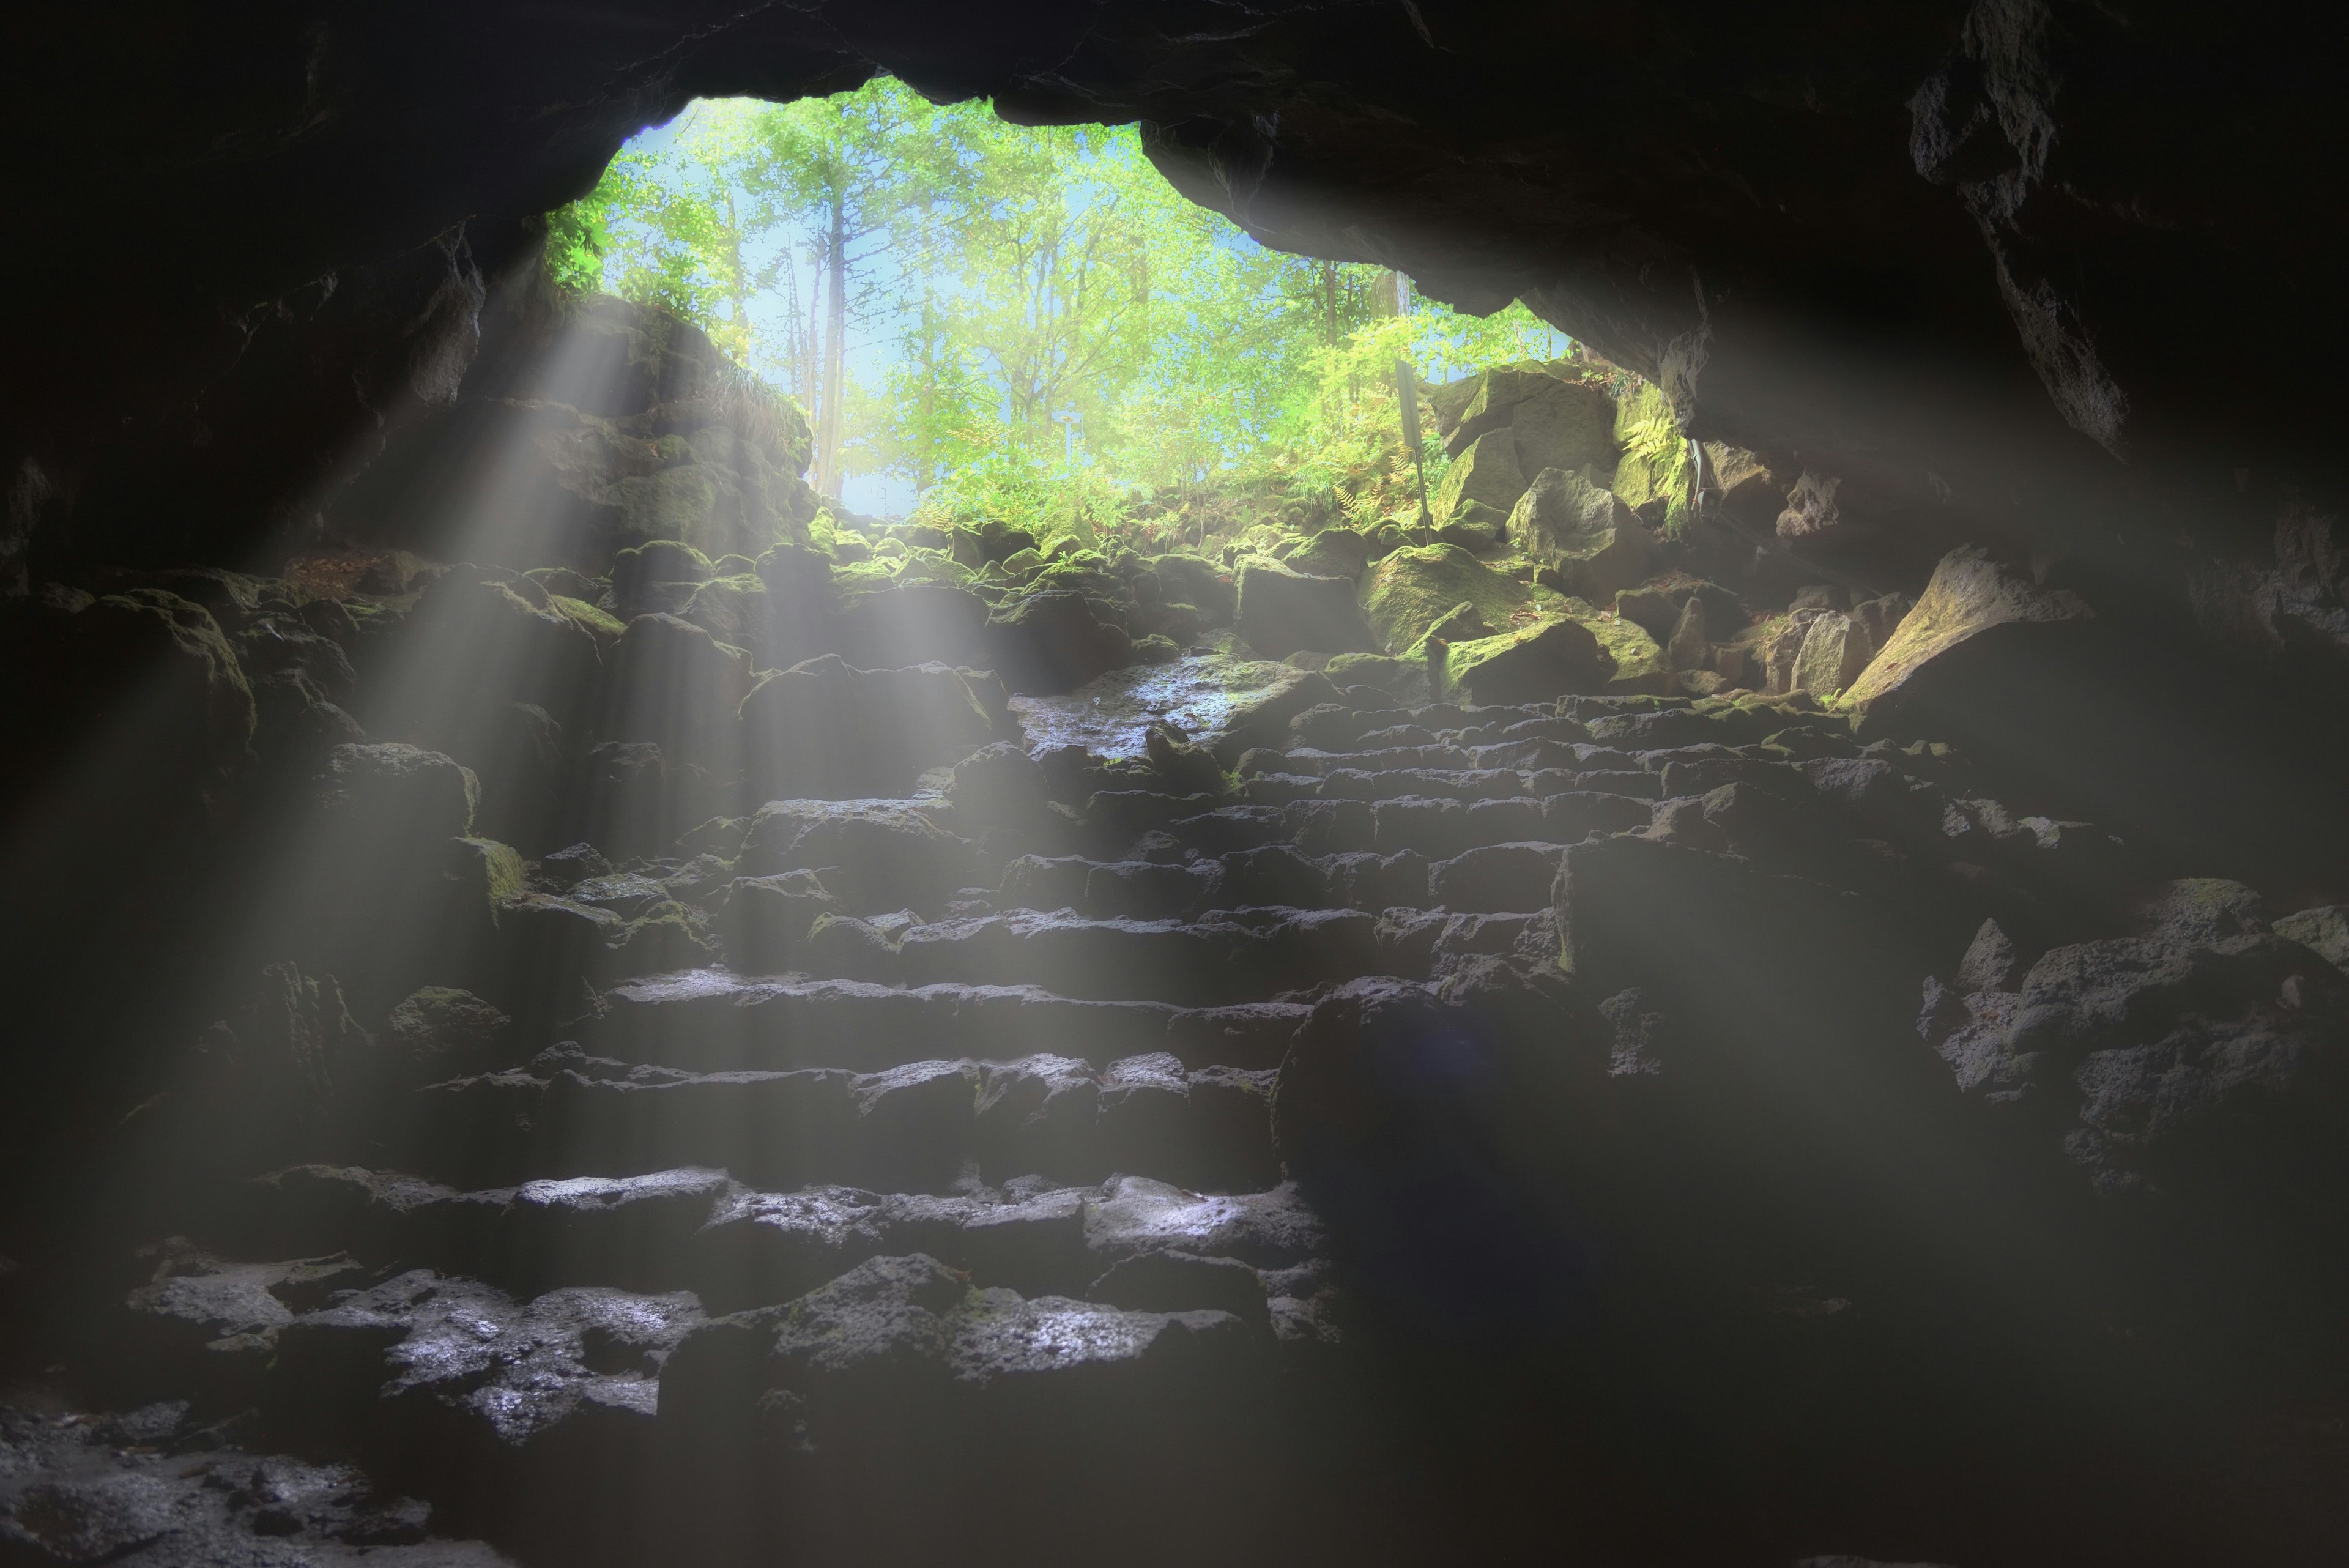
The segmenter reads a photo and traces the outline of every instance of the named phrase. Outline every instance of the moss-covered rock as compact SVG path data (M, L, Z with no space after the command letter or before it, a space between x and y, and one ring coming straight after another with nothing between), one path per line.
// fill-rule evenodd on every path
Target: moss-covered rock
M1547 385L1533 389L1511 411L1510 429L1520 470L1529 479L1547 467L1578 472L1596 483L1603 483L1617 468L1619 447L1616 431L1617 404L1602 389L1553 379Z
M1691 597L1702 602L1707 635L1715 642L1734 641L1751 621L1743 602L1733 591L1716 583L1679 571L1670 571L1617 593L1615 607L1618 614L1637 623L1661 640L1668 639L1676 628Z
M1133 662L1133 642L1122 628L1101 619L1090 597L1071 590L1030 592L995 609L980 631L988 662L1015 691L1044 693L1068 691L1104 672ZM1050 579L1057 567L1039 575L1039 583Z
M577 598L557 594L550 596L550 608L586 630L601 650L608 648L625 630L625 621L593 604Z
M1410 705L1433 701L1433 694L1424 661L1376 654L1346 654L1330 658L1322 673L1340 689L1363 684L1380 690Z
M1614 661L1615 670L1605 689L1608 693L1621 695L1667 695L1671 689L1671 673L1661 644L1640 625L1615 614L1601 610L1583 599L1568 597L1565 601L1568 616L1588 630Z
M1235 579L1217 566L1196 556L1172 552L1151 558L1150 566L1159 578L1167 601L1195 605L1201 613L1204 625L1210 627L1228 625L1236 613L1237 595Z
M1604 691L1614 674L1611 662L1590 630L1575 620L1560 618L1511 632L1449 645L1444 661L1446 692L1458 691L1476 704L1513 704L1548 701L1563 695Z
M1346 528L1324 528L1285 558L1289 568L1310 575L1358 578L1368 565L1372 553L1371 542L1358 531Z
M1527 481L1519 465L1513 439L1505 428L1490 431L1469 444L1451 464L1430 501L1430 509L1437 523L1455 523L1472 525L1493 519L1505 519L1526 489Z
M1272 563L1250 563L1241 568L1236 627L1240 636L1260 655L1278 659L1304 649L1328 654L1378 650L1377 637L1357 602L1355 585L1349 577L1310 576Z
M1440 543L1394 550L1372 565L1363 580L1362 601L1367 616L1387 649L1399 652L1408 649L1457 606L1467 603L1486 626L1497 631L1516 626L1536 613L1555 613L1563 607L1556 597L1492 568L1458 545Z
M1602 601L1646 576L1653 546L1647 530L1619 498L1569 470L1547 469L1538 475L1516 505L1507 524L1510 538L1530 557L1554 568L1575 593Z

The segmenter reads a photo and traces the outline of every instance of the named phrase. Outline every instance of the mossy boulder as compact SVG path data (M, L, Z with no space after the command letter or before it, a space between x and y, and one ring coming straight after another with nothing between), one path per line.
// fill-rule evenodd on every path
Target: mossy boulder
M991 612L980 632L987 661L1013 691L1034 693L1066 692L1107 671L1133 662L1133 645L1124 628L1101 618L1088 595L1065 589L1030 592ZM1051 578L1056 567L1039 575L1039 583Z
M1604 481L1616 469L1619 448L1616 431L1617 404L1602 389L1550 378L1520 399L1511 412L1509 426L1521 472L1529 478L1550 467L1578 472L1595 481Z
M830 648L853 665L871 669L939 662L954 665L979 665L988 662L982 633L991 606L968 587L918 580L902 583L885 573L869 576L851 576L863 568L846 568L837 577L842 590Z
M1611 660L1591 631L1576 620L1558 618L1511 632L1451 644L1444 656L1446 692L1458 691L1478 705L1526 703L1605 690L1614 672Z
M1565 599L1568 616L1590 632L1614 662L1614 672L1605 686L1606 693L1626 695L1666 695L1671 689L1671 674L1661 645L1640 625L1615 614L1605 611L1577 597Z
M1423 661L1378 654L1346 654L1331 658L1321 671L1336 686L1341 689L1361 684L1374 688L1411 705L1433 700L1428 672Z
M1555 569L1575 593L1602 601L1646 577L1653 545L1646 528L1620 499L1574 472L1554 468L1542 471L1516 504L1508 523L1509 536L1526 556Z
M1951 551L1938 565L1926 590L1847 692L1853 702L1890 706L1959 697L1958 688L1971 683L1977 663L1986 671L2018 649L2072 637L2095 618L2087 604L2069 590L2045 588L1977 546Z
M1150 566L1159 579L1166 600L1197 607L1206 627L1229 625L1237 610L1237 592L1234 578L1216 565L1194 555L1172 553L1152 557Z
M1371 566L1363 580L1362 603L1370 621L1388 649L1406 651L1458 606L1467 603L1486 626L1499 632L1545 610L1554 613L1563 607L1556 597L1493 569L1458 545L1437 544L1393 550Z
M1615 604L1616 613L1637 623L1661 640L1669 639L1678 626L1691 597L1700 600L1704 607L1704 624L1710 638L1718 643L1735 640L1752 620L1738 595L1722 585L1679 571L1669 571L1618 593Z
M1363 535L1350 528L1324 528L1286 557L1285 564L1293 570L1317 576L1359 577L1367 566L1374 550L1371 541Z
M1490 431L1469 444L1452 463L1430 501L1430 510L1437 523L1473 525L1506 520L1528 484L1518 462L1514 440L1506 429Z
M1312 576L1274 563L1250 562L1240 569L1237 630L1253 649L1267 658L1282 658L1303 649L1327 654L1378 650L1377 636L1358 603L1355 584L1350 577Z
M329 753L320 781L318 804L336 837L379 842L389 836L420 842L457 837L470 832L480 797L477 775L448 756L404 742L340 744Z

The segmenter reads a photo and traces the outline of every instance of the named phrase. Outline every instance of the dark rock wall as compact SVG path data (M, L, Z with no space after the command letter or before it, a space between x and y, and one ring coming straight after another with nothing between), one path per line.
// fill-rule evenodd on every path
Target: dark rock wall
M2184 526L2269 566L2279 477L2313 482L2344 323L2328 267L2343 131L2316 90L2340 66L2339 23L2263 7L2132 9L2012 0L1880 9L1824 4L1586 8L1411 4L944 6L904 1L748 9L673 3L550 13L447 5L272 7L197 24L171 6L97 16L60 11L14 25L12 104L29 144L13 208L20 232L44 236L0 259L18 308L1 327L14 535L49 527L90 458L89 431L132 415L222 468L218 528L233 535L295 488L332 422L363 430L397 397L431 398L461 347L483 252L512 248L511 221L578 193L624 137L701 94L795 95L854 85L877 65L940 97L988 93L1018 119L1141 120L1171 178L1277 244L1401 265L1433 296L1486 309L1515 296L1671 389L1692 431L1823 463L1889 462L1979 521L2168 551ZM214 544L132 502L84 495L113 540L141 526L191 545ZM238 411L278 431L275 471L225 435ZM270 339L310 319L290 375ZM353 392L321 400L313 383L348 366Z

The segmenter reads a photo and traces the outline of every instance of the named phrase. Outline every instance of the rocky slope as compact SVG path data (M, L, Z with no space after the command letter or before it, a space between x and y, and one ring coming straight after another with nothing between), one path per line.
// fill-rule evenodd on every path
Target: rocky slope
M542 421L527 486L562 507L558 561L444 564L380 543L298 553L274 578L188 568L55 585L7 622L19 655L64 674L19 713L10 883L49 911L9 981L52 1049L20 1060L5 1293L13 1401L0 1434L0 1548L27 1561L737 1562L1079 1561L1421 1561L1569 1552L1588 1563L2319 1561L2339 1552L2349 955L2338 866L2235 871L2097 822L1995 737L2015 679L2095 632L2095 607L1980 547L1952 550L1905 596L1796 581L1803 487L1726 479L1672 538L1623 499L1638 483L1579 384L1535 369L1439 407L1467 466L1440 532L1246 529L1207 556L1086 549L992 525L848 530L777 497L749 555L743 512L612 500L639 446L709 493L794 470L802 431L687 417L699 393L662 373L609 413L503 393L451 417ZM352 518L430 521L429 489Z

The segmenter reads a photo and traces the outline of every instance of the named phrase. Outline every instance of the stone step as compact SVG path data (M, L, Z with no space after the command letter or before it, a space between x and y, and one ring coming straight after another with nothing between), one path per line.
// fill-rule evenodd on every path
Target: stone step
M718 1167L762 1188L830 1180L882 1189L942 1191L974 1160L991 1180L1040 1173L1063 1180L1098 1179L1112 1169L1156 1176L1206 1190L1266 1184L1278 1174L1268 1122L1274 1071L1216 1066L1188 1070L1168 1051L1127 1057L1097 1070L1080 1058L1034 1054L1010 1061L933 1060L862 1075L831 1068L698 1074L587 1056L577 1046L551 1050L529 1069L458 1079L420 1091L386 1137L404 1165L431 1178L470 1187L578 1176L626 1176L685 1166Z
M688 1291L711 1314L769 1304L815 1288L872 1257L920 1251L966 1272L976 1285L1092 1299L1104 1276L1154 1252L1233 1261L1250 1272L1247 1292L1206 1270L1188 1297L1179 1278L1162 1282L1152 1302L1162 1309L1219 1308L1264 1324L1271 1298L1310 1294L1322 1271L1320 1224L1288 1185L1214 1198L1142 1177L1120 1176L1089 1186L1055 1187L1037 1179L946 1195L892 1193L832 1184L759 1191L712 1168L678 1168L634 1177L547 1179L465 1192L406 1173L305 1165L253 1180L240 1193L231 1236L239 1250L264 1255L346 1253L374 1272L423 1268L528 1295L561 1288L601 1286L646 1294ZM243 1276L222 1264L223 1283Z
M577 1038L592 1054L622 1061L706 1072L838 1067L866 1073L952 1055L999 1060L1040 1053L1081 1058L1099 1067L1123 1057L1168 1051L1189 1067L1277 1067L1290 1036L1310 1011L1305 1004L1258 1002L1187 1009L1165 1002L1071 998L1031 985L936 984L906 988L851 980L749 977L707 969L631 981L605 993L601 1013L583 1023Z
M1376 937L1375 919L1361 910L1273 907L1207 911L1191 919L1089 919L1069 911L1020 910L906 926L894 931L849 917L823 917L812 927L807 942L810 971L916 988L939 984L1035 986L1069 998L1101 1002L1149 1000L1185 1008L1213 1007L1271 999L1285 992L1395 971Z

